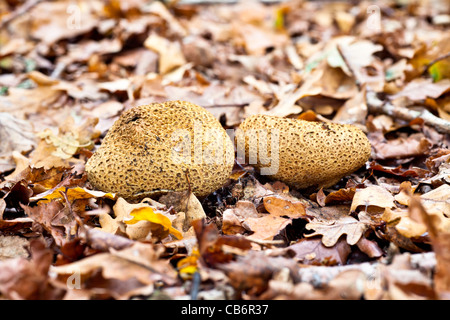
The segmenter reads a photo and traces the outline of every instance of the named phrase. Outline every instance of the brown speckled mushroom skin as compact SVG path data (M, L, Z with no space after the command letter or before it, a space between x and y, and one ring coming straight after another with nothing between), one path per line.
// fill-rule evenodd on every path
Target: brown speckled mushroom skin
M135 200L161 190L167 190L180 191L189 189L185 172L188 172L191 190L198 196L205 196L222 187L229 177L234 163L234 145L217 119L204 108L185 101L169 101L164 103L156 103L135 107L123 113L110 129L98 149L87 162L85 167L89 181L94 188L107 192L112 192L128 200ZM191 161L187 163L173 161L172 153L179 148L179 139L173 139L173 133L177 130L185 130L190 134L191 148ZM203 154L198 151L212 150L216 144L220 144L224 147L218 157L222 160L207 164L203 161L195 161L195 149L197 156ZM213 140L207 141L208 136L202 136L209 130L217 130ZM198 140L194 138L194 127L197 123L196 130Z
M324 123L262 115L255 115L246 119L239 127L247 136L245 142L246 155L248 158L250 148L255 148L256 144L248 145L252 135L260 136L255 129L267 129L269 138L273 129L279 130L279 168L277 173L269 176L272 180L280 180L293 187L299 189L329 187L335 184L342 178L362 167L371 155L371 145L364 132L355 126L330 123ZM271 158L271 139L267 139L268 158ZM260 163L260 157L258 157L258 163L253 165L258 169L269 166Z

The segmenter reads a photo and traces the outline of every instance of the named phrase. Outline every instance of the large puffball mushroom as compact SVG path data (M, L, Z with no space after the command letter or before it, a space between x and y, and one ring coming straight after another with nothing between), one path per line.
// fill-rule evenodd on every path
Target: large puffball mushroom
M234 147L232 141L217 119L204 108L185 101L170 101L163 103L156 103L135 107L123 113L110 129L103 140L101 145L88 161L85 168L89 181L94 188L107 192L111 192L128 200L138 200L150 195L171 191L181 191L190 189L196 196L205 196L222 187L229 177L234 163Z
M315 188L316 189L329 187L335 184L342 178L360 168L369 159L371 152L371 145L364 132L355 126L330 123L324 123L262 115L256 115L248 118L241 123L237 136L238 150L244 150L249 163L259 170L262 175L266 175L274 180L279 180L297 189Z

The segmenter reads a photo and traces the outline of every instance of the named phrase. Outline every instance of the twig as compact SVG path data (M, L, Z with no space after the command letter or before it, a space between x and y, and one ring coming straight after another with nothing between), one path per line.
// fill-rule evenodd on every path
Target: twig
M186 181L188 185L188 189L189 195L192 191L190 179L189 173L189 169L187 169L184 171L185 175Z
M359 78L357 70L354 70L352 66L347 59L340 45L338 44L336 47L345 64L355 79L355 83L358 88L358 90L361 90L361 82Z
M392 105L390 102L383 103L377 99L377 103L367 103L370 112L387 114L387 115L407 121L411 121L417 118L423 119L425 124L432 126L438 131L442 133L450 133L450 122L441 118L437 117L427 110L425 109L420 111ZM361 90L361 83L358 78L358 73L354 70L343 52L341 47L337 44L337 50L342 57L345 64L353 75L359 90ZM425 71L435 63L448 57L450 57L450 53L449 53L439 57L428 64ZM374 92L368 91L367 94L375 94Z
M259 245L263 247L270 247L274 245L280 245L284 244L284 241L282 240L263 240L257 239L247 238L249 241Z
M28 0L27 2L9 14L0 21L0 29L1 29L15 19L26 13L28 11L41 2L45 1L49 1L47 0Z
M85 236L87 234L86 231L84 224L80 217L72 210L72 205L69 200L68 197L67 192L68 188L66 187L64 192L60 191L59 192L63 197L67 205L68 211L69 209L69 214L73 217L77 224L80 231L84 233Z
M440 61L445 59L450 58L450 52L447 53L433 60L425 66L423 71L422 74L425 74L431 66L432 66L436 63Z
M200 289L201 277L199 272L195 272L193 276L192 283L191 292L190 290L191 300L197 300L197 297Z
M205 108L242 108L248 106L249 103L236 103L232 104L219 104L207 105L203 107Z
M450 133L450 121L445 120L434 115L426 109L420 111L407 108L403 107L395 106L388 102L380 105L372 105L368 104L369 111L375 113L381 113L397 118L408 121L411 121L417 118L422 118L425 124L434 127L438 131L442 133Z
M386 264L379 262L367 262L363 263L340 266L315 266L302 268L298 271L302 282L306 282L315 285L323 285L329 282L339 274L345 271L352 270L357 270L362 271L368 280L376 280L376 276L380 276L380 268ZM419 270L426 273L433 271L436 265L436 261L434 252L429 252L425 253L411 254L410 257L411 270Z
M164 189L154 189L156 190L146 191L142 191L132 194L132 198L142 198L155 196L159 196L159 195L171 192L175 191L174 190Z

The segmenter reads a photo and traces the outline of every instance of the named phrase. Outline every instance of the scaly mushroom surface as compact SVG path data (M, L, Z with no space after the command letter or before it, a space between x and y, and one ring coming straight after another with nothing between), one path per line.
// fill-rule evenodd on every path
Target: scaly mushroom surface
M371 152L371 145L364 132L355 126L330 123L323 123L263 115L254 115L242 122L240 126L241 132L237 134L238 148L245 149L246 157L250 164L259 170L261 174L266 175L272 179L281 181L298 189L329 187L335 184L342 178L360 168L369 159Z
M110 129L103 140L101 145L88 161L85 168L90 182L95 188L107 192L112 192L126 199L132 200L142 198L163 191L179 191L186 190L190 187L193 193L199 196L205 196L218 189L225 183L231 173L234 162L234 147L232 141L217 119L207 110L194 104L183 101L169 101L164 103L156 103L135 107L123 113Z

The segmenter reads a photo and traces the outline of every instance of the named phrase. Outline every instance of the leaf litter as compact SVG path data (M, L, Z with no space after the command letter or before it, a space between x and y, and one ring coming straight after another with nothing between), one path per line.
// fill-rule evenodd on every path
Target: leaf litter
M240 2L233 4L191 4L187 1L145 3L136 1L11 1L0 5L0 201L0 299L191 299L191 288L198 286L197 299L450 299L450 160L448 3L379 1L380 17L368 15L366 2L345 3L292 0L278 3ZM206 197L198 198L189 191L174 192L132 203L112 194L91 189L83 167L120 113L136 105L178 99L187 100L205 107L227 128L236 128L248 115L266 114L307 120L355 124L365 131L372 145L372 156L365 166L329 188L312 191L292 189L280 181L268 181L239 158L227 185Z

